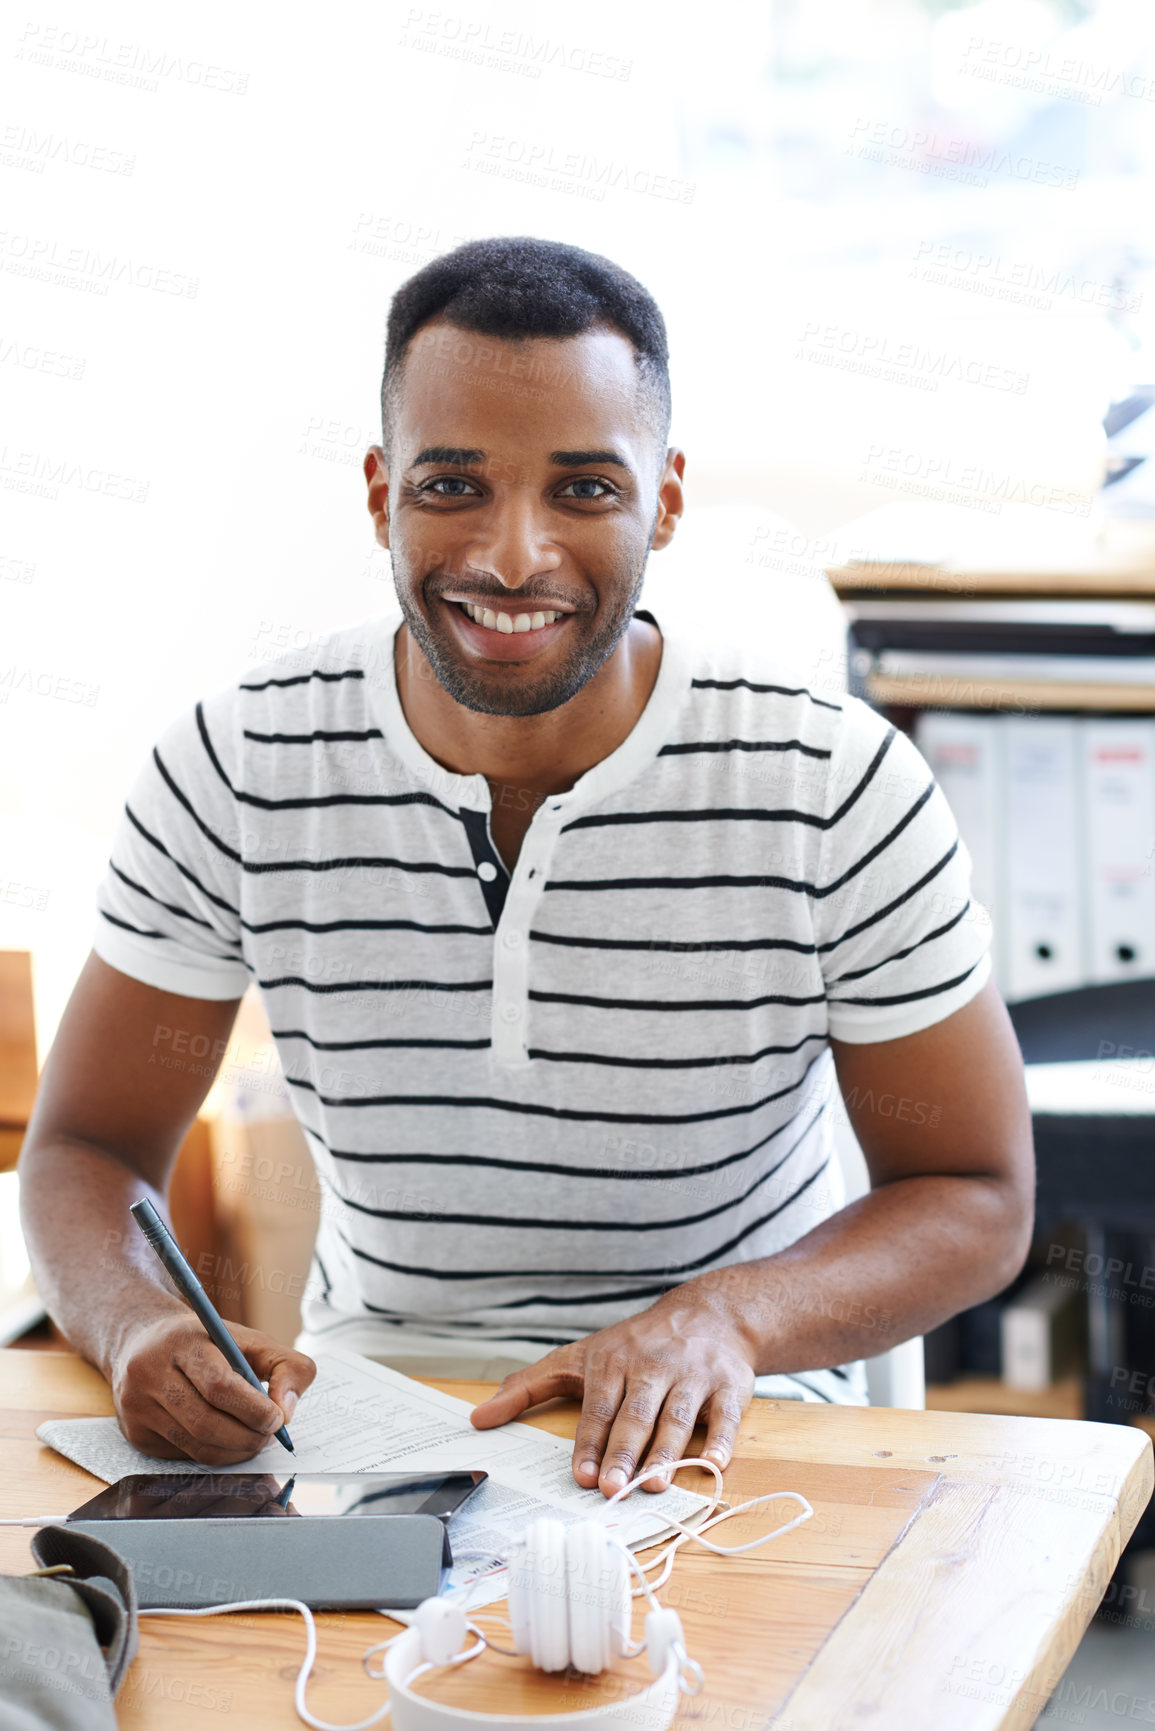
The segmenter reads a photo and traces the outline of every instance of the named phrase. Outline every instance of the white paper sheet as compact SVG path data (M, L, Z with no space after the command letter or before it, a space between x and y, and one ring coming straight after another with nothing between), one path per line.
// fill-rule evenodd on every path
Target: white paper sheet
M601 1491L578 1487L572 1476L572 1443L517 1421L491 1430L476 1430L469 1421L470 1403L427 1387L402 1374L357 1355L334 1350L317 1358L318 1375L301 1400L291 1422L294 1457L276 1442L233 1468L211 1468L147 1456L125 1440L114 1418L47 1420L36 1431L40 1440L107 1483L133 1473L170 1473L174 1470L289 1473L413 1470L486 1470L491 1478L450 1523L453 1554L477 1551L485 1555L455 1565L452 1586L475 1582L467 1602L471 1611L506 1595L505 1571L499 1561L509 1543L537 1516L548 1515L566 1522L597 1517L634 1550L670 1532L668 1516L686 1522L708 1499L678 1488L652 1494L637 1490L608 1512Z

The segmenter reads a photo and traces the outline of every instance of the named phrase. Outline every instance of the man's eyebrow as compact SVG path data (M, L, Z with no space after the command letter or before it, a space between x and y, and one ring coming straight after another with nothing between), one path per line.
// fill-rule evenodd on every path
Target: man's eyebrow
M479 449L435 445L423 448L408 467L412 468L428 464L447 464L457 466L473 466L481 464L486 460L486 453Z
M633 469L623 456L612 448L579 450L558 450L550 453L550 461L555 466L568 469L599 465L617 466L633 477ZM484 465L488 454L478 448L471 448L431 445L423 448L410 464L410 468L434 464L468 467Z
M551 463L562 468L575 468L593 465L612 465L622 468L629 474L633 474L631 467L619 453L612 449L593 449L589 450L555 451L550 454Z

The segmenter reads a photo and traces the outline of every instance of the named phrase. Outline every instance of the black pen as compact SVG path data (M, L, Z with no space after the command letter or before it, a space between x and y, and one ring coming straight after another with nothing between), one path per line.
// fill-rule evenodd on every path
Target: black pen
M181 1295L188 1303L232 1368L261 1394L266 1391L230 1333L193 1270L153 1205L145 1198L130 1205L130 1211L144 1236L169 1274ZM290 1453L295 1453L286 1426L282 1425L274 1435Z

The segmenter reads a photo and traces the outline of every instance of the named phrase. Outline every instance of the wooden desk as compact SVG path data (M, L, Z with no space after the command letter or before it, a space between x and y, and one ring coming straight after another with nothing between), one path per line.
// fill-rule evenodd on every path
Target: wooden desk
M662 1597L681 1612L691 1651L707 1672L704 1694L683 1701L678 1731L715 1725L754 1731L772 1722L778 1731L924 1731L983 1731L1030 1724L1058 1682L1108 1583L1113 1567L1153 1489L1152 1442L1137 1429L1077 1422L756 1401L748 1409L726 1485L732 1501L775 1488L800 1488L815 1504L816 1516L777 1545L739 1559L717 1559L688 1547ZM290 1696L304 1641L299 1617L244 1614L220 1619L142 1619L140 1651L117 1702L123 1730L298 1726ZM67 1353L0 1352L0 1514L65 1512L93 1491L94 1480L35 1441L35 1428L45 1417L111 1413L109 1390L93 1370ZM486 1710L563 1712L636 1689L645 1673L639 1660L596 1682L536 1675L521 1662L487 1655L461 1671L429 1681L429 1692ZM363 1649L396 1626L373 1614L319 1616L319 1659L309 1697L313 1712L332 1721L365 1716L384 1696L360 1670ZM28 1533L0 1528L0 1570L19 1573L28 1563ZM559 1401L530 1421L572 1437L578 1408ZM458 1382L434 1385L479 1400L494 1385ZM772 1504L765 1528L717 1535L725 1542L742 1542L781 1521Z

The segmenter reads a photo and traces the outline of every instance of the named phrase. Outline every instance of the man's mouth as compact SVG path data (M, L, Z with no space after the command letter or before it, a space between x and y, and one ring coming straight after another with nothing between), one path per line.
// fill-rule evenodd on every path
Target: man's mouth
M573 610L528 607L495 609L442 596L441 600L450 616L455 635L471 654L483 660L506 662L530 660L545 652L558 635L564 632Z
M475 624L486 630L506 635L522 634L539 631L568 616L566 611L548 609L508 611L504 609L496 610L468 602L450 602Z

